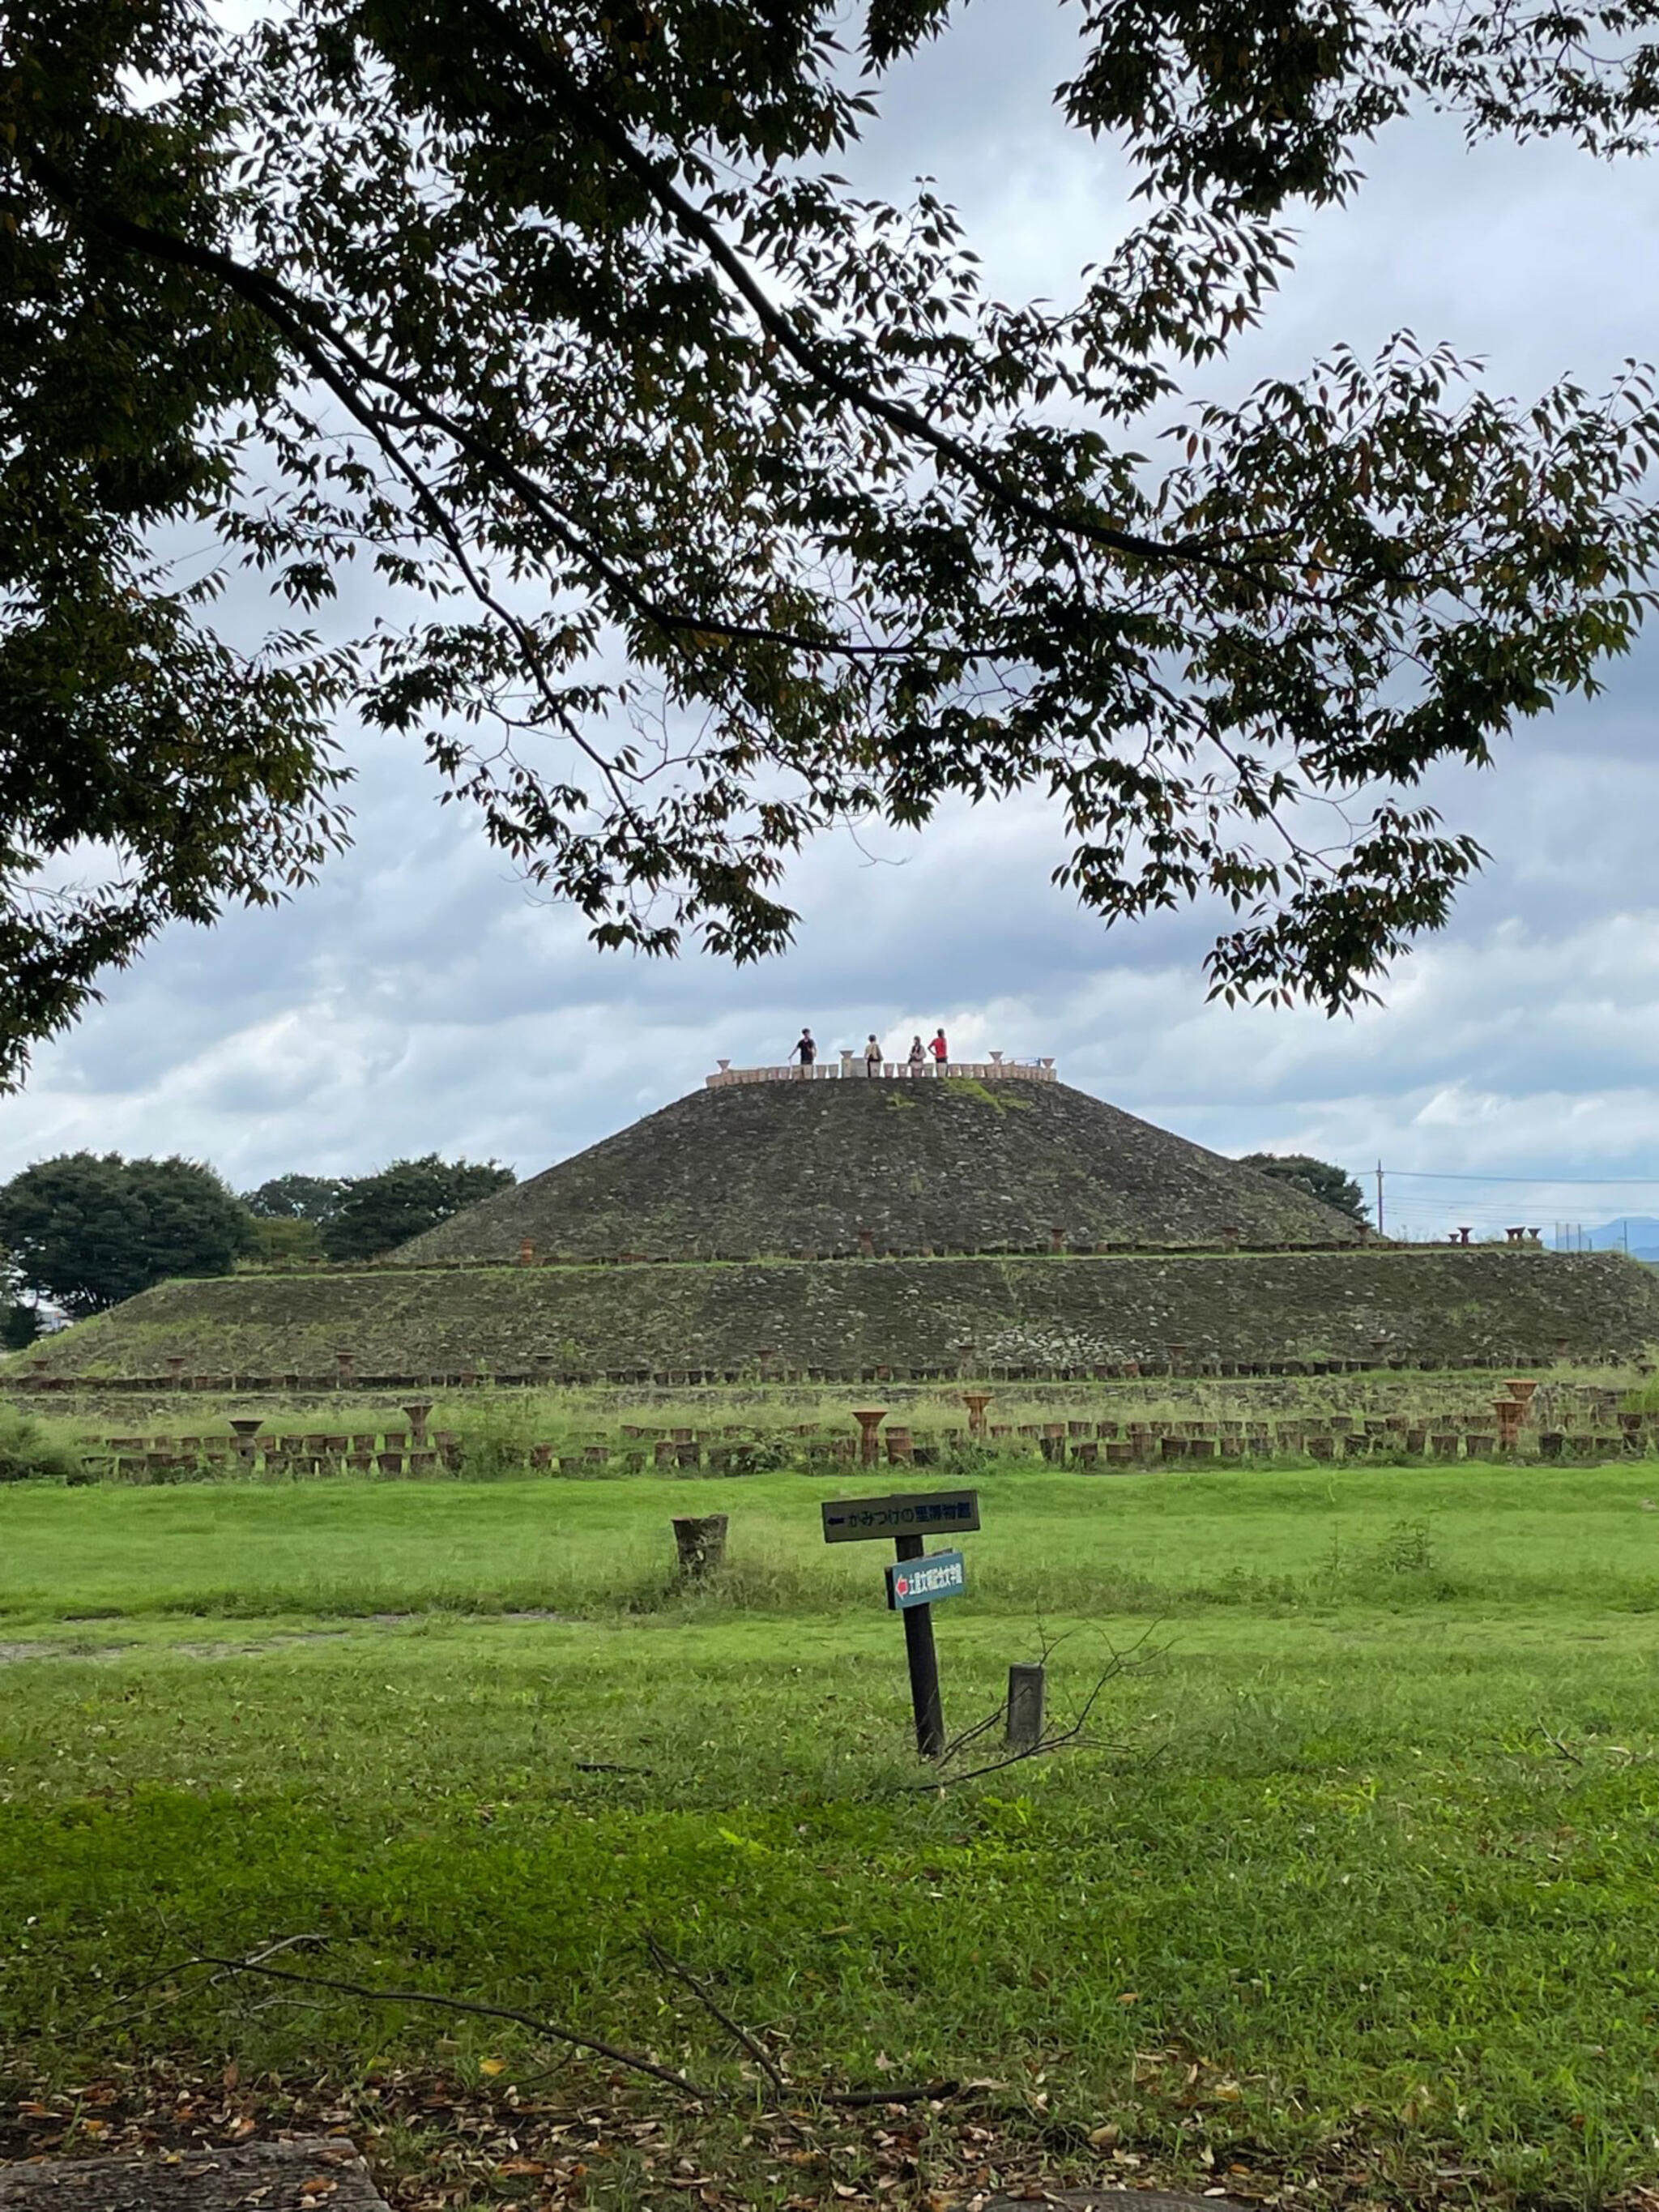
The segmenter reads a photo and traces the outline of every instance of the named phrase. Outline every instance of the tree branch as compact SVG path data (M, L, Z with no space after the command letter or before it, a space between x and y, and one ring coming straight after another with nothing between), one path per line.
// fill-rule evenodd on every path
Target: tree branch
M1067 515L1012 485L1000 469L908 404L892 399L836 368L802 333L797 322L777 307L714 222L584 89L550 40L538 40L514 22L493 0L461 0L465 10L487 21L504 47L554 96L559 116L604 147L653 199L684 235L699 246L737 291L763 330L821 388L857 412L877 420L954 464L995 504L1048 531L1074 536L1117 552L1176 565L1188 564L1255 578L1249 567L1210 552L1197 538L1169 542L1125 532L1085 516Z
M299 1973L263 1963L272 1954L268 1950L241 1960L200 1953L177 1963L168 1972L179 1972L193 1966L206 1966L230 1974L252 1974L292 1984L346 1995L379 2005L407 2004L444 2009L515 2023L548 2038L599 2056L631 2070L650 2076L699 2102L712 2101L714 2093L684 2075L647 2057L521 2010L428 1991L403 1989L380 1989L344 1978Z
M415 388L366 355L312 302L272 274L210 247L161 231L89 200L73 175L36 146L17 149L29 175L42 185L60 210L115 244L216 279L269 320L345 404L346 380L318 349L324 343L336 352L360 380L383 386L410 410L411 420L447 439L526 504L571 559L591 572L638 617L672 638L713 636L738 643L773 644L793 651L857 661L914 658L920 653L953 651L912 643L884 644L821 637L667 608L644 592L553 505L545 488L495 446L434 407ZM394 458L363 401L350 410L389 459Z
M789 2094L789 2085L779 2065L756 2039L720 2007L702 1980L687 1967L665 1951L653 1936L647 1936L647 1948L655 1965L684 1984L716 2021L747 2053L770 2081L780 2098Z

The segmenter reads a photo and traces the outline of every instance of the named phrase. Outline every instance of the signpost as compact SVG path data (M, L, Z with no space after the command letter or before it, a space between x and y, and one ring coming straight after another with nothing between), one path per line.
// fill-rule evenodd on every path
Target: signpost
M902 1616L918 1752L926 1758L942 1756L945 1740L932 1620L932 1604L965 1591L965 1560L958 1550L927 1554L926 1535L941 1536L980 1528L977 1493L972 1490L897 1495L828 1502L821 1507L825 1542L894 1539L896 1560L886 1571L888 1604Z

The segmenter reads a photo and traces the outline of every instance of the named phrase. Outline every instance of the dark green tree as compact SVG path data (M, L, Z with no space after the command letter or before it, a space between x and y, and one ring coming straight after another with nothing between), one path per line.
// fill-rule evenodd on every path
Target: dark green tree
M294 1172L273 1178L241 1194L241 1202L256 1218L277 1221L300 1221L320 1224L333 1217L349 1186L349 1179Z
M1399 948L1440 922L1480 853L1420 792L1439 762L1477 762L1627 648L1650 606L1659 529L1648 484L1659 416L1645 372L1511 402L1449 353L1398 337L1371 362L1342 344L1233 407L1200 402L1193 385L1264 312L1307 208L1352 194L1366 140L1414 106L1455 112L1470 135L1564 133L1597 155L1653 143L1659 0L1598 0L1571 16L1476 0L1084 0L1080 70L1058 98L1072 126L1115 139L1140 175L1138 211L1064 308L988 301L949 208L871 204L835 176L890 68L951 24L957 0L292 0L236 27L196 0L0 0L0 1077L163 923L303 881L344 834L328 732L343 710L414 738L534 886L580 908L599 944L672 952L688 933L741 960L787 942L785 862L830 824L927 822L944 799L1036 787L1058 798L1070 842L1060 877L1107 921L1216 895L1237 915L1207 955L1215 992L1346 1007ZM246 651L211 625L222 568L241 560L268 580L270 635ZM385 619L334 650L305 629L349 569L385 584ZM53 866L93 848L113 856L102 885L59 887Z
M210 1168L180 1158L125 1160L118 1154L81 1152L33 1164L0 1189L0 1238L27 1287L78 1317L103 1310L173 1276L226 1273L246 1244L247 1217L233 1194Z
M370 1259L390 1250L516 1181L513 1171L495 1163L446 1162L434 1154L395 1162L376 1174L351 1180L337 1213L322 1225L321 1237L328 1258L337 1261Z
M1312 1197L1363 1224L1370 1223L1370 1214L1360 1184L1340 1167L1306 1155L1279 1155L1266 1152L1242 1155L1242 1164L1300 1188Z
M23 1277L9 1254L0 1248L0 1351L22 1350L35 1340L40 1332L40 1318L36 1301L26 1295Z
M16 1300L10 1303L0 1303L0 1350L15 1351L25 1349L38 1340L41 1328L39 1307L27 1300Z

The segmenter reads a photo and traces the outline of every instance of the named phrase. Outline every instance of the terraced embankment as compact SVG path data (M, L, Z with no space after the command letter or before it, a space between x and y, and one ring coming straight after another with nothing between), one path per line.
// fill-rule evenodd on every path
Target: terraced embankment
M878 1366L907 1373L1084 1370L1151 1361L1190 1370L1207 1364L1401 1360L1451 1365L1497 1358L1527 1363L1636 1357L1659 1340L1659 1276L1617 1254L1382 1249L1329 1254L1224 1254L410 1269L308 1276L253 1275L166 1285L67 1332L0 1372L9 1382L167 1376L272 1381L335 1376L343 1356L355 1377L419 1380L475 1373L553 1380L619 1374L739 1376L781 1368L852 1379Z

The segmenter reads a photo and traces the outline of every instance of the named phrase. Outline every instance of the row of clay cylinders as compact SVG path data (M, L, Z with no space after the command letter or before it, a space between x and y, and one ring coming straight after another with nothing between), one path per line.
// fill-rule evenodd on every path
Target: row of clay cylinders
M416 1449L425 1449L428 1443L428 1422L433 1408L432 1401L414 1401L404 1403L401 1408L410 1423L410 1441ZM264 1424L262 1418L255 1417L232 1418L228 1424L236 1439L235 1448L239 1457L252 1460L258 1449L254 1440Z
M860 1425L860 1458L861 1465L872 1466L878 1462L881 1452L880 1425L887 1417L886 1409L855 1409L854 1417ZM981 1437L986 1434L986 1408L991 1401L990 1393L963 1393L963 1401L969 1411L970 1437ZM890 1431L890 1458L908 1459L910 1455L910 1433L908 1429Z

